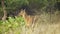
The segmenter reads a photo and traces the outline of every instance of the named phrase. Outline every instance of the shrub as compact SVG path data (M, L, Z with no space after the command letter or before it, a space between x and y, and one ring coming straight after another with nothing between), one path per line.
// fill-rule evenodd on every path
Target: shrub
M22 19L22 17L18 17L12 18L13 17L8 17L9 19L5 21L0 21L0 34L4 34L2 33L6 34L5 33L10 31L10 29L13 31L18 28L20 28L26 25L25 24L23 17ZM16 33L20 33L17 29Z

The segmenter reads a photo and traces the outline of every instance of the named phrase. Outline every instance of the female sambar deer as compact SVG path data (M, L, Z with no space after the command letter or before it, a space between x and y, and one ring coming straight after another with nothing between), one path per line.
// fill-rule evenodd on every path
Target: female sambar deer
M33 25L36 19L36 16L34 16L28 15L25 11L27 10L23 9L25 10L21 9L21 11L18 15L18 16L22 16L24 18L26 26L28 27L31 26L33 27Z

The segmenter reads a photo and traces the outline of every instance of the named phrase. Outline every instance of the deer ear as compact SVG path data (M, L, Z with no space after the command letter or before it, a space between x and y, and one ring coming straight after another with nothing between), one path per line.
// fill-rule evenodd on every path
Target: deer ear
M25 10L24 8L24 12L25 14Z
M25 11L27 9L24 9L24 13Z
M23 11L23 9L20 10Z
M22 9L20 10L21 14L24 10Z

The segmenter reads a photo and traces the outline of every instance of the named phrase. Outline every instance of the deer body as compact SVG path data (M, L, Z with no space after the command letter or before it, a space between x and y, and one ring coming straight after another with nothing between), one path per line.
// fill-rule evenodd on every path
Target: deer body
M28 14L24 11L26 10L21 10L21 11L18 15L22 16L24 19L27 27L31 26L33 23L34 20L35 22L35 17L30 15L26 15Z

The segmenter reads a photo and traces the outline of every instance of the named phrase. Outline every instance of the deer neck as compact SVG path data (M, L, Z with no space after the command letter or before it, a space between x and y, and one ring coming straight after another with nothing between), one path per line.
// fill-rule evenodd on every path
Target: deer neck
M23 17L25 20L27 18L27 14L24 14Z

